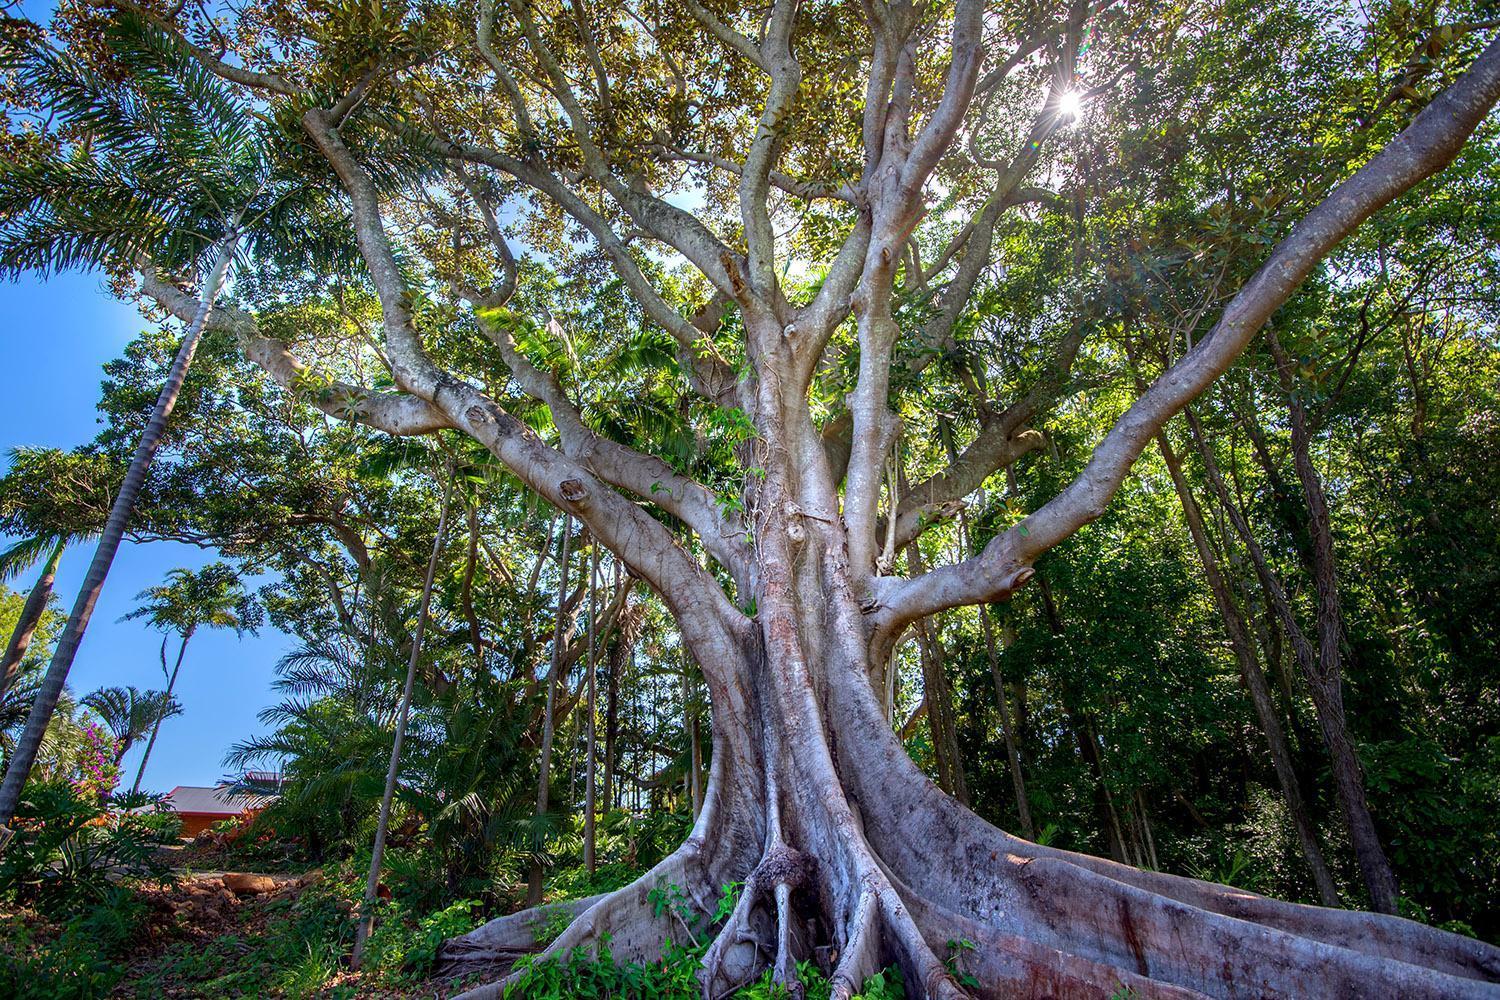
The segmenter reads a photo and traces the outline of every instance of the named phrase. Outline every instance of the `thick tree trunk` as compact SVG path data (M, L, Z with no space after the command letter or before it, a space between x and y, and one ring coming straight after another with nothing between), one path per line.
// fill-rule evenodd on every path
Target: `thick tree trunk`
M1320 898L1325 906L1339 906L1340 899L1303 799L1280 717L1264 673L1261 669L1247 625L1220 569L1197 504L1177 456L1163 432L1157 435L1157 444L1179 497L1190 536L1199 555L1200 562L1267 743L1275 771L1302 850Z
M712 761L704 806L687 841L652 871L619 892L574 904L577 919L546 948L551 956L596 947L606 934L616 960L655 960L666 937L683 938L683 927L671 913L655 914L650 891L674 885L689 902L701 931L729 882L745 886L725 924L714 928L701 973L705 997L724 997L770 968L774 980L801 996L795 962L810 959L827 968L837 1000L850 1000L870 974L892 961L901 967L910 997L954 1000L965 995L945 963L948 941L974 942L969 966L983 997L1040 996L1096 1000L1124 988L1150 998L1363 996L1375 988L1410 1000L1500 996L1500 949L1397 918L1283 903L1238 890L1051 849L1009 836L982 821L917 770L885 718L879 686L886 651L873 652L831 486L815 464L794 461L800 445L817 439L805 420L780 408L774 389L763 389L762 412L772 414L764 440L794 442L787 451L770 450L756 503L755 618L723 634L684 623L684 641L704 668L714 715ZM534 948L535 912L506 917L447 943L441 953L450 963L505 963ZM501 996L502 981L470 991L468 998Z
M193 356L233 258L235 242L233 236L220 247L218 257L203 286L195 314L184 333L183 338L102 531L97 548L68 621L59 640L22 735L10 759L0 791L0 830L8 826L14 814L86 629L146 478L183 384Z
M15 679L50 600L60 559L66 545L67 537L59 537L51 550L35 584L30 592L8 642L0 666L0 696L9 690Z
M664 939L685 937L674 917L653 915L650 892L671 885L683 891L703 933L723 885L745 882L739 904L723 926L714 927L703 973L705 997L722 997L769 966L797 994L792 968L798 958L819 962L833 978L834 996L849 1000L872 972L892 962L901 967L912 998L968 996L948 974L946 941L965 939L976 944L968 970L982 983L973 995L1100 999L1128 987L1139 998L1369 996L1371 991L1410 998L1500 997L1500 952L1488 945L1395 918L1283 903L1238 890L1046 848L1011 837L981 821L916 770L889 729L863 663L851 664L818 637L796 643L819 652L809 663L769 655L789 618L801 617L789 609L761 617L761 635L741 652L738 689L715 688L714 754L704 808L685 845L637 882L615 893L567 904L578 917L546 950L560 956L597 946L606 934L616 960L655 961ZM500 966L537 949L534 938L546 915L526 910L447 942L441 954L451 967ZM503 980L465 994L471 998L498 998Z

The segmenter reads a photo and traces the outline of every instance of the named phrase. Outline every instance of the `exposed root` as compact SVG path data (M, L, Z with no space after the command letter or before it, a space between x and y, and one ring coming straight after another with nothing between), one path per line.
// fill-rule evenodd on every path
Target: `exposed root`
M878 897L873 892L863 892L860 896L853 916L844 935L843 947L831 978L831 1000L848 1000L862 989L864 981L880 970L880 937L882 926Z
M1213 995L1248 996L1362 996L1378 983L1382 992L1409 1000L1448 1000L1500 996L1500 986L1342 947L1268 926L1206 910L1107 877L1060 858L1045 857L1017 864L1019 883L1027 889L1028 908L1040 925L1038 936L1071 953Z
M756 894L751 885L747 884L724 926L705 953L700 980L703 984L705 997L713 998L730 994L753 979L758 969L763 968L766 951L762 944L762 936L756 932L752 924L756 901Z
M1248 921L1349 950L1467 978L1500 980L1500 950L1476 940L1384 914L1290 903L1234 888L1179 876L1142 870L1084 855L1066 855L1066 861L1113 880L1211 912Z
M610 895L606 893L580 899L542 905L492 920L470 932L443 942L438 953L439 968L445 974L459 974L492 968L505 972L519 957L539 951L538 936L555 913L565 913L575 918Z
M699 909L707 905L709 891L704 881L688 871L698 856L698 842L692 839L633 883L611 893L574 902L578 913L561 935L537 953L542 958L568 955L578 948L595 949L604 935L610 935L613 953L627 960L649 959L658 955L663 940L674 935L669 916L658 920L648 899L650 891L666 881L680 886ZM503 940L506 933L519 933L507 925L485 934L489 927L518 919L547 909L543 906L491 922L463 937L447 941L439 955L446 961L450 948L471 962L486 940ZM456 1000L498 1000L520 976L514 970L502 980L462 993ZM456 943L477 936L467 947ZM496 953L497 962L503 957Z
M1117 991L1130 990L1130 996L1139 1000L1203 1000L1205 994L1144 977L1127 969L1094 961L1040 944L1031 938L1007 933L969 919L917 898L909 900L914 917L923 929L932 948L946 947L948 941L963 940L975 946L964 956L965 970L981 984L974 990L978 997L1044 997L1050 1000L1098 1000Z
M673 915L655 916L647 894L666 881L681 887L699 914L712 912L721 885L743 878L745 890L705 954L700 979L706 1000L724 1000L769 969L773 979L798 996L797 961L812 958L830 975L834 999L851 1000L870 976L889 964L899 965L911 1000L1018 997L1100 1000L1122 990L1141 1000L1401 997L1405 1000L1500 1000L1500 949L1398 918L1287 903L1224 886L1134 868L1022 841L1001 832L941 793L911 762L860 685L829 685L826 707L806 697L805 678L790 668L765 675L780 696L755 740L716 719L714 770L707 802L689 842L643 878L614 894L570 904L576 919L543 954L563 955L609 935L621 960L653 960L667 936L681 936ZM449 962L507 961L534 947L535 914L502 918L444 947ZM967 993L945 961L952 940L973 942L957 957ZM470 999L502 996L503 981L465 995Z

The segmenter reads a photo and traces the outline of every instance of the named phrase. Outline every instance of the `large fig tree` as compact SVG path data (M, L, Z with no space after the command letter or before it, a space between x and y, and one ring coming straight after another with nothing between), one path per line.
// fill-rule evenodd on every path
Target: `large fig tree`
M203 64L252 95L299 153L338 179L379 310L378 329L362 329L388 374L362 382L310 360L329 331L272 322L275 293L214 314L268 373L338 416L392 435L469 434L537 494L579 522L662 597L706 679L712 704L712 773L692 836L637 884L573 905L577 920L548 947L559 953L609 940L616 956L654 957L668 928L648 896L670 882L694 908L711 913L722 885L746 886L704 958L704 995L720 997L766 970L796 992L796 960L825 961L839 998L894 960L917 997L964 996L945 961L948 940L975 944L967 969L987 996L1362 996L1497 996L1500 951L1395 917L1299 905L1032 844L987 824L921 774L893 732L885 706L892 651L910 628L945 609L1004 600L1034 578L1037 559L1097 518L1163 425L1228 369L1261 327L1360 223L1449 164L1500 98L1500 50L1463 25L1446 25L1388 97L1317 88L1352 69L1332 31L1370 19L1349 9L1299 19L1295 6L996 1L730 4L709 0L513 0L415 4L252 4L228 26L151 14L192 40ZM1087 288L1065 289L1006 327L1007 301L989 294L998 269L1037 263L1006 254L1013 220L1055 218L1063 226L1110 206L1067 137L1124 94L1155 109L1111 137L1142 165L1193 139L1179 123L1217 121L1224 92L1241 95L1223 113L1271 107L1294 123L1326 114L1285 178L1276 159L1297 129L1266 137L1266 160L1234 175L1294 193L1267 221L1258 269L1181 343L1167 368L1122 411L1079 476L965 556L919 548L980 488L1045 441L1034 425L1065 390L1088 330ZM728 478L705 482L677 455L601 416L577 381L565 322L535 309L538 264L585 276L589 294L629 293L621 321L664 332L669 350L634 350L631 364L656 364L700 436L739 427ZM500 919L447 945L448 957L498 961L533 948L533 916ZM963 406L948 420L915 392L941 364ZM142 291L178 316L193 315L191 295L144 272ZM1169 70L1193 58L1216 62L1218 87L1172 85ZM403 188L392 180L391 149L427 168ZM1215 49L1223 31L1244 43Z

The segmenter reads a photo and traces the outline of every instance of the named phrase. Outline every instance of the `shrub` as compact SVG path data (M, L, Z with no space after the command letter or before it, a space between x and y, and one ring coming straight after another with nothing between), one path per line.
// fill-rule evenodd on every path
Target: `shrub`
M422 917L413 922L406 918L400 905L393 903L382 907L381 919L367 942L365 956L366 968L381 978L396 983L410 983L425 978L432 970L439 947L445 939L470 931L475 925L474 912L479 904L472 900L462 900Z
M88 905L104 902L117 885L167 877L168 867L155 856L159 835L152 822L137 814L107 814L98 801L63 781L29 785L16 813L16 834L0 860L0 898L35 907L51 917L64 918L75 915Z
M0 950L0 995L18 1000L90 1000L111 995L124 972L116 960L133 938L144 908L131 889L112 886L85 912L72 918L56 936L48 936L45 928L37 930L19 918L12 921Z

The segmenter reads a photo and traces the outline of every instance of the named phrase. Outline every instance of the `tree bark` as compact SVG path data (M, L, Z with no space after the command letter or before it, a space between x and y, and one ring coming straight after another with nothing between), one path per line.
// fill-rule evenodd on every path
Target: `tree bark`
M67 623L56 647L24 730L0 784L0 830L9 826L20 798L106 578L184 382L191 361L233 259L237 239L232 235L220 247L218 257L206 278L195 313L186 331L107 519L95 553Z
M8 642L0 666L0 696L7 692L14 682L37 629L45 613L52 594L57 569L67 541L66 536L59 536L47 558L36 582L30 592Z

